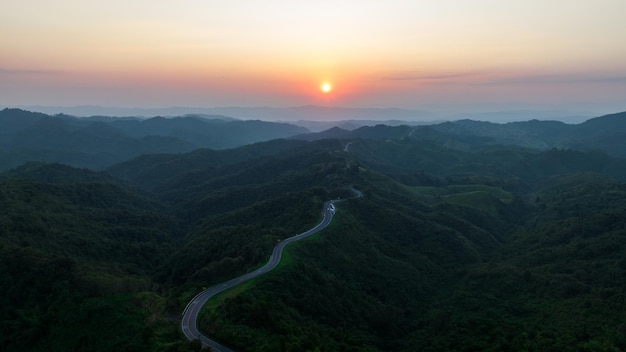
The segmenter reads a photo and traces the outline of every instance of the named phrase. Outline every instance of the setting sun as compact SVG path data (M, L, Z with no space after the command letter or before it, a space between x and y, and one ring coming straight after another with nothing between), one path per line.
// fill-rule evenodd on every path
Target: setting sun
M332 91L332 84L328 82L325 82L321 84L320 89L323 93L328 93Z

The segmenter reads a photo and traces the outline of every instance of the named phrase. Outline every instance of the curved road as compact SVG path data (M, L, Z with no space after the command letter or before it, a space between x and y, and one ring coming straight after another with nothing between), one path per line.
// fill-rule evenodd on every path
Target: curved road
M257 277L275 268L281 260L283 250L286 245L290 243L312 235L320 231L330 224L335 211L334 204L340 200L332 200L324 203L323 212L323 218L321 222L310 230L288 238L280 242L275 246L268 262L261 267L251 272L230 280L213 286L201 292L190 301L183 312L181 327L183 334L190 340L199 339L203 346L210 346L212 351L225 352L233 352L232 350L207 337L200 332L197 326L197 319L202 306L212 297L237 285ZM356 196L362 196L359 191Z

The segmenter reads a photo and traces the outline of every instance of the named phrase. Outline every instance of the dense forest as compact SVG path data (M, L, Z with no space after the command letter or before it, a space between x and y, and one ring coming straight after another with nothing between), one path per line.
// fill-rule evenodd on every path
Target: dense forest
M626 164L624 139L601 139L598 125L623 123L624 115L613 115L572 128L550 123L552 134L536 126L538 122L500 126L463 121L434 127L378 126L346 132L336 130L307 138L279 139L224 150L204 149L176 153L146 154L95 170L37 160L0 173L0 281L5 289L0 296L0 349L7 351L138 351L200 351L199 341L187 341L179 330L180 314L190 298L203 289L249 271L266 262L276 242L311 228L320 220L323 201L344 197L330 226L317 235L290 245L278 269L214 298L203 310L199 325L210 336L239 351L626 351ZM604 141L601 148L584 148L582 140ZM363 198L351 198L353 185L365 194ZM521 129L534 138L522 139Z

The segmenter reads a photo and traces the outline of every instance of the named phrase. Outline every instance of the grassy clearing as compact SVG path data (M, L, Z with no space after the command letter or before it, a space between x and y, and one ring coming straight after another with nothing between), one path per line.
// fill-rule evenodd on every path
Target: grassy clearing
M513 199L513 195L509 192L503 190L499 188L485 185L453 185L442 187L427 187L421 186L411 187L411 194L416 198L425 203L432 205L445 202L476 208L493 213L495 210L495 201L499 201L505 203L510 203Z
M301 246L305 246L306 244L315 241L319 241L321 233L317 233L313 235L300 240L290 244L285 247L282 255L281 260L277 266L274 270L279 270L284 267L292 264L294 259L294 255L293 253L295 249ZM332 227L335 221L334 219L328 226L327 228Z
M255 279L253 279L240 284L233 287L212 297L205 304L202 308L202 310L207 310L212 311L223 303L227 299L235 297L245 291L254 286Z

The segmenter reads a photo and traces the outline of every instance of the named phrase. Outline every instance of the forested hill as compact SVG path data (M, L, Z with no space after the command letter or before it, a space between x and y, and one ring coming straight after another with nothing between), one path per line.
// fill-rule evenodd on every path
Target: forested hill
M425 126L389 126L381 125L361 127L351 131L335 128L326 131L295 136L292 138L311 141L328 138L337 138L345 140L364 139L383 139L409 138L434 141L438 143L445 143L449 146L462 145L469 148L490 145L511 145L534 149L544 150L553 148L562 149L571 149L583 151L601 151L614 156L626 157L626 112L592 118L582 124L572 125L556 121L545 121L533 120L501 124L497 123L468 120L461 120Z
M225 149L278 138L288 137L306 132L305 128L289 124L258 121L244 121L229 119L219 116L187 116L172 118L155 117L150 119L94 117L88 118L77 118L65 115L56 115L52 116L15 109L5 109L0 112L0 170L5 170L29 161L46 162L58 162L75 166L100 169L133 157L144 154L186 152L200 148Z
M615 156L626 157L626 112L623 112L594 118L580 124L570 125L555 121L541 121L535 120L502 124L464 120L431 126L441 132L457 135L473 135L491 138L493 143L522 146L530 148L543 149L557 148L562 149L572 149L585 151L590 150L602 151Z
M33 164L0 175L0 280L4 288L0 298L0 348L4 351L76 351L81 350L104 351L127 351L148 350L161 344L184 346L184 341L176 342L175 328L170 326L165 315L165 298L157 293L153 279L157 269L170 254L178 236L177 220L166 212L163 206L143 193L122 187L109 176L59 165L38 165ZM172 333L174 338L164 337Z
M167 182L167 192L142 190L108 174L56 164L32 163L0 174L0 280L8 288L1 296L0 323L3 333L0 339L0 348L5 351L65 351L69 350L118 351L152 350L157 351L198 350L199 346L185 341L175 321L188 299L205 286L247 271L266 260L275 242L317 223L321 205L326 199L351 194L344 177L345 161L328 152L341 145L294 143L284 146L277 140L264 145L246 147L212 158L211 168L206 168L206 158L199 158L195 166L176 168L169 177L159 181ZM135 185L144 185L139 178ZM233 160L240 153L239 161Z
M141 155L98 171L55 163L29 163L0 173L0 281L6 289L0 296L0 351L200 351L199 343L187 342L178 329L180 314L189 300L204 288L257 268L267 260L275 243L318 224L324 200L352 197L351 186L360 189L366 196L337 203L334 221L322 233L287 247L282 265L272 272L209 302L199 321L204 332L238 351L626 351L626 317L623 308L626 297L626 185L626 160L603 152L532 148L495 142L490 137L442 132L433 127L420 128L377 126L361 130L359 138L308 141L279 139L225 150L202 149L183 153Z
M616 308L624 298L622 291L625 268L620 258L625 253L622 212L626 211L624 186L614 179L626 180L626 160L595 152L523 149L492 144L475 149L465 147L475 140L447 139L388 138L352 140L346 152L345 142L323 140L313 143L286 140L247 147L271 152L254 159L242 148L231 151L233 158L226 160L198 158L197 167L189 167L196 153L162 158L139 158L111 167L110 172L157 193L174 206L187 221L206 218L190 231L190 242L174 254L162 280L179 285L185 282L185 273L193 272L191 282L213 282L230 277L270 249L269 241L250 245L246 230L269 236L274 217L292 225L294 216L282 216L281 211L300 209L306 197L321 200L324 188L354 183L367 197L338 204L336 223L318 237L294 246L289 265L205 311L202 323L204 331L238 349L248 351L354 350L358 351L395 350L524 350L547 351L556 346L563 351L584 349L594 345L622 349L626 344L620 335L626 323ZM245 225L258 214L265 214L262 227ZM229 256L219 260L217 248L225 248ZM558 329L564 316L573 322ZM306 185L315 186L309 192L298 191ZM586 316L579 315L580 306L585 305ZM283 189L287 198L274 198ZM278 227L274 235L288 234ZM583 259L573 260L585 248ZM282 199L292 204L283 208ZM207 259L214 264L198 264ZM142 169L159 172L140 173Z

